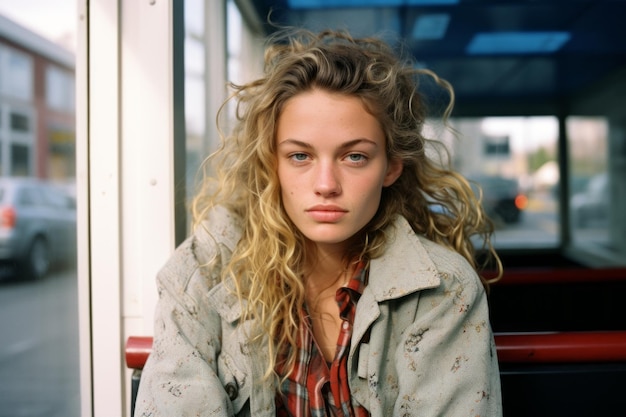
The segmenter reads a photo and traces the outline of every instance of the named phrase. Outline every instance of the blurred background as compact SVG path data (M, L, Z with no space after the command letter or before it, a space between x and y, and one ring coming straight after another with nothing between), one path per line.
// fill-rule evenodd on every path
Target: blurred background
M280 0L171 0L172 25L181 38L176 42L175 63L181 70L174 81L174 108L180 110L175 139L182 148L175 191L186 198L193 194L201 161L214 149L219 139L214 125L216 111L226 96L226 82L242 83L262 73L262 39L280 26L346 29L356 36L380 36L413 56L417 66L431 69L455 86L457 105L450 121L458 136L432 119L426 134L449 145L451 163L482 189L483 203L496 226L495 244L510 267L534 259L535 265L574 265L598 268L626 266L626 188L626 114L622 108L626 82L626 2L619 0L482 1L476 0ZM90 276L78 277L76 238L77 114L76 95L84 93L77 86L77 58L87 60L77 48L79 23L88 17L77 11L95 9L101 2L66 0L0 0L0 416L80 416L78 282L90 283ZM447 97L425 78L421 89L436 112ZM188 218L184 210L177 212L177 241L187 233Z

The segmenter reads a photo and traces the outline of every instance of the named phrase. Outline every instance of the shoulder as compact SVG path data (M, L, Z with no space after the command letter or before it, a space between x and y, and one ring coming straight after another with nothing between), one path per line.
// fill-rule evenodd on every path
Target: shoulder
M457 252L449 248L420 236L420 240L424 246L437 270L441 283L439 287L434 292L446 297L449 294L455 294L455 297L461 297L471 300L482 297L484 291L484 287L477 272L465 258Z
M469 275L472 276L476 275L476 271L467 260L466 258L456 251L450 248L430 240L425 237L417 235L419 240L440 273L446 273L454 275L463 276Z
M474 281L478 278L475 268L469 263L467 259L458 252L452 248L435 242L420 234L415 233L406 219L400 217L395 224L395 228L410 236L410 240L414 242L414 247L419 248L415 251L423 254L422 258L427 258L441 279L449 276L453 276L460 280L470 280Z
M241 235L240 219L224 207L219 206L212 209L204 220L196 227L191 235L177 247L172 255L160 271L158 277L159 286L168 287L175 292L186 292L190 285L201 286L205 291L219 282L222 267L229 259Z
M407 220L402 217L398 217L389 233L389 237L384 254L380 257L373 260L371 266L370 281L378 299L389 292L389 287L399 290L399 294L428 289L438 289L443 291L456 284L465 287L477 287L482 285L475 270L465 258L456 251L428 239L414 232Z
M241 237L241 219L235 214L222 206L216 206L207 215L205 219L197 225L191 238L195 257L202 263L210 262L218 253L223 255L226 254L230 256Z

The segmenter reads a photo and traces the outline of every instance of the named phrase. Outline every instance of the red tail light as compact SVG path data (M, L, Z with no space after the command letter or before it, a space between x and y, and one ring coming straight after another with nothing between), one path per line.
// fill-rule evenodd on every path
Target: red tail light
M16 213L13 207L9 206L0 207L0 227L5 228L9 228L9 229L14 227L16 222Z
M521 194L520 194L516 196L515 201L515 206L520 210L522 210L526 208L528 204L528 199L525 195Z

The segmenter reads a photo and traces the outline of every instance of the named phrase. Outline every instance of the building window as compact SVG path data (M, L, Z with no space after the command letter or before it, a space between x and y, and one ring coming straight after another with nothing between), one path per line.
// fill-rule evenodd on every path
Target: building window
M16 144L11 144L11 176L30 176L30 147L26 145Z
M48 139L49 143L48 156L48 179L63 179L74 178L76 174L75 151L75 135L72 129L68 127L56 127L50 126L48 129Z
M0 78L0 93L9 97L20 99L27 101L31 101L33 97L33 59L25 54L7 47L2 47L0 50L0 73L3 75Z
M30 120L28 116L24 114L12 112L10 115L10 122L11 130L15 132L26 133L30 131Z
M55 66L48 66L46 70L46 102L49 108L56 110L68 112L73 112L75 108L74 96L75 97L73 76L69 73Z

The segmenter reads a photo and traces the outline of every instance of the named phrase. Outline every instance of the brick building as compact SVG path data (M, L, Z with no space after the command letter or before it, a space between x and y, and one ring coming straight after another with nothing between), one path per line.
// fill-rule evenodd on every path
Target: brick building
M0 14L0 176L30 176L58 181L71 181L75 176L75 105L74 58L73 53L27 29Z

